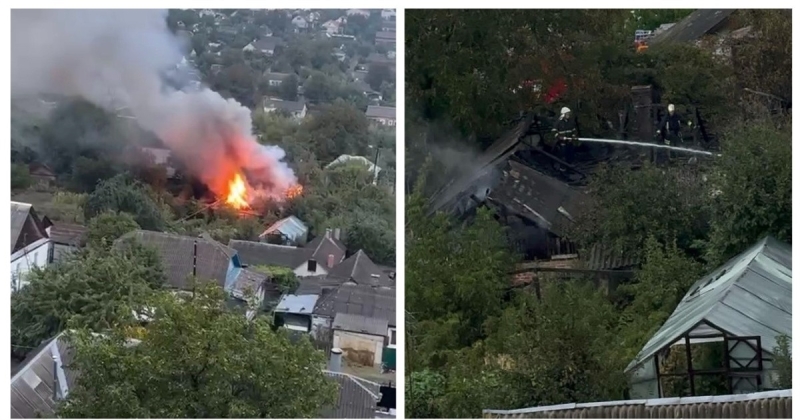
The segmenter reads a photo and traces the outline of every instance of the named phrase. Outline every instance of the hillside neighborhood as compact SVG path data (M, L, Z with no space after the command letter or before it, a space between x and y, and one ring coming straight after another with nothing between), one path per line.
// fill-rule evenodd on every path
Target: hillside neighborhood
M394 10L233 10L187 9L164 12L164 29L158 36L183 48L183 60L161 75L170 89L182 92L212 92L246 107L252 119L252 137L269 153L280 150L287 187L277 193L278 180L248 168L241 190L230 180L223 191L170 139L149 127L135 107L110 107L90 96L71 97L49 92L12 98L11 296L12 330L11 417L255 417L394 418L397 327L394 256L395 14ZM106 371L107 358L126 359L125 370ZM222 401L211 390L230 389ZM285 380L295 384L295 389L282 388Z
M791 86L791 12L787 10L703 9L615 10L423 10L407 12L406 79L407 103L418 117L406 124L406 185L410 185L406 224L406 414L414 418L456 418L787 418L791 416L792 240ZM469 53L457 47L461 39L475 40ZM524 71L497 71L496 62ZM751 66L769 56L770 66Z

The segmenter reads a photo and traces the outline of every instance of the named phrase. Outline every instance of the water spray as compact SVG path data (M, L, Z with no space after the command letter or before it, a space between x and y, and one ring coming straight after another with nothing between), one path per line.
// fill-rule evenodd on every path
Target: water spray
M722 154L695 149L671 146L657 143L638 142L621 140L606 139L588 138L578 138L577 140L584 142L605 143L638 146L660 148L682 152L686 152L688 153L719 157Z

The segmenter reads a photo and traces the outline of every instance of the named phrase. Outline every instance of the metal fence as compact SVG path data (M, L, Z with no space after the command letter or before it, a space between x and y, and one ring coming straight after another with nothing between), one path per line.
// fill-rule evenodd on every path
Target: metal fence
M483 410L483 418L712 418L792 418L791 401L791 390L782 390L749 394L641 400L618 401L578 404L568 404L512 410Z

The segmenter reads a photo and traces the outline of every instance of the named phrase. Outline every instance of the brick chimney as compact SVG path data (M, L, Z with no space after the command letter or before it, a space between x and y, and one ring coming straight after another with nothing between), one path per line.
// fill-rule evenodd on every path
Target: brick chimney
M335 228L333 231L333 235L336 240L341 240L341 228Z
M331 268L334 266L334 256L333 254L329 254L327 260L327 265L330 269Z

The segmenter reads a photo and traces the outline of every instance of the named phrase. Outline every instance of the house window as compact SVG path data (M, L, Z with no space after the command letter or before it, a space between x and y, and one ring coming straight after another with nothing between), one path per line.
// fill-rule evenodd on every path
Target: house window
M395 347L397 344L397 335L396 328L389 328L388 333L389 343L389 347Z
M317 264L318 263L314 260L308 260L308 264L307 267L309 272L316 272Z

